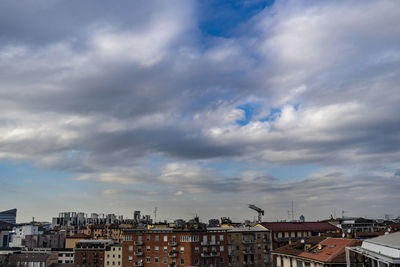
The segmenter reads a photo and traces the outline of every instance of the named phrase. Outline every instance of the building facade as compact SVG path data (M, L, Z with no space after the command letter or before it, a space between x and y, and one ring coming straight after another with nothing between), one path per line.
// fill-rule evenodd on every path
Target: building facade
M104 267L105 252L107 246L114 242L111 240L80 240L75 244L74 255L74 262L75 266L84 267Z
M124 231L122 244L123 262L123 267L140 266L166 266L170 267L177 266L228 266L227 235L227 229L218 228L213 230L201 229L183 229L161 228L155 228L151 229L129 229Z
M272 258L271 257L271 240L270 231L261 226L256 226L250 227L245 226L241 227L230 228L227 233L228 239L228 258L229 266L255 266L259 267L271 265Z
M105 254L104 265L106 267L118 266L122 266L122 245L117 243L109 245L106 248Z
M271 231L272 243L272 249L276 249L286 245L290 242L294 242L303 239L307 237L314 236L325 235L331 233L337 233L341 231L339 228L327 222L265 222L260 225Z

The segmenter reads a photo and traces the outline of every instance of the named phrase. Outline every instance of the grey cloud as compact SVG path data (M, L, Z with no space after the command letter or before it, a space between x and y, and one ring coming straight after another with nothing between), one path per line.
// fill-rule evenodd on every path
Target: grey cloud
M34 161L40 168L68 170L96 182L95 175L119 168L128 169L146 165L154 156L169 161L214 163L218 160L235 161L260 166L274 164L281 165L316 164L320 166L347 166L353 164L372 170L400 161L400 130L399 109L400 33L395 26L400 18L398 1L344 1L333 4L324 2L283 2L266 9L238 28L230 38L206 38L199 32L196 2L186 1L165 4L165 1L104 3L69 1L42 1L5 1L0 4L0 120L0 159L9 160ZM281 184L277 178L259 176L251 180L222 177L215 171L181 176L183 189L212 193L224 192L281 194L323 198L323 194L315 196L309 189L314 187L333 199L335 193L356 193L349 188L369 188L371 193L384 196L399 185L391 179L380 189L373 179L351 179L340 171L331 172L320 178ZM236 124L239 114L236 107L250 102L258 105L249 123L243 127ZM168 184L156 174L138 176L134 181L156 185ZM272 107L282 111L275 121L258 121L268 116ZM120 174L129 180L131 174ZM163 168L163 162L155 168Z

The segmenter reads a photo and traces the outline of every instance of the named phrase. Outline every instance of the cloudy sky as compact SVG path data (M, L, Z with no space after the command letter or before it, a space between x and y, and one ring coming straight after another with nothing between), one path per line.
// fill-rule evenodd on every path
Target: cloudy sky
M296 219L303 213L308 220L328 218L332 214L374 217L400 216L400 31L400 2L396 0L369 1L253 0L229 1L204 0L100 1L30 0L22 1L6 0L0 2L0 209L18 208L18 221L49 220L61 211L111 212L131 217L134 209L149 214L158 206L158 219L191 218L197 213L203 221L227 215L235 220L253 219L256 214L246 207L251 203L266 209L264 220L286 219L293 199Z

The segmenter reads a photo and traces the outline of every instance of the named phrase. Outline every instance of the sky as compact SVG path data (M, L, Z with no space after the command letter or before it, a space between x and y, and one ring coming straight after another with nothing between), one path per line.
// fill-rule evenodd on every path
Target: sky
M0 2L0 210L18 208L17 222L37 220L49 221L61 211L76 211L120 214L132 219L134 210L153 215L154 207L158 208L157 219L170 220L177 218L190 219L197 214L204 221L225 216L237 221L255 219L256 213L248 208L249 203L265 209L264 221L286 220L293 200L295 219L303 214L307 220L327 219L332 215L362 216L376 218L400 216L400 26L400 2L396 0L367 1L259 0L226 1L208 0L97 1L29 0L22 1L6 0Z

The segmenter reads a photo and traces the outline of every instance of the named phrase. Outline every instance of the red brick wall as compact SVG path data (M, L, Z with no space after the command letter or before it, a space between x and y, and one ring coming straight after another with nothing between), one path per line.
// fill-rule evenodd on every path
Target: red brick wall
M198 266L205 264L205 259L207 259L209 265L211 259L222 267L228 265L227 237L226 232L183 232L134 232L126 233L123 235L132 236L132 241L122 241L123 257L122 263L124 267L130 267L135 265L133 264L142 258L143 266L169 266L166 264L171 264L175 258L177 266L192 266L196 265L195 260L198 259ZM221 256L205 258L201 256L204 247L207 247L209 253L213 247ZM216 244L213 246L208 245L206 246L202 245L204 235L208 236L208 244L210 243L212 234L216 236ZM181 236L198 236L198 242L181 242ZM177 257L173 258L169 256L169 252L174 248L175 246L177 251ZM142 236L143 245L141 246L135 245L135 241L139 240L138 236ZM143 255L140 257L135 254L140 246L142 249ZM177 244L176 246L169 244L172 240L173 236L175 236ZM163 264L164 257L167 257L167 263ZM155 257L158 257L159 263L155 262ZM145 261L147 257L150 257L150 262ZM158 253L155 249L156 245L159 247ZM132 256L132 262L129 261L129 256ZM164 251L164 246L168 247L165 253ZM220 235L223 235L223 240L220 240ZM164 236L167 236L167 241L164 241ZM150 251L147 251L147 246L150 246ZM224 251L219 251L222 245ZM184 264L181 264L181 259L184 259ZM181 252L181 247L185 248L183 252ZM194 249L197 247L199 248L198 252ZM128 249L132 245L132 251ZM156 241L156 236L158 236L158 241ZM223 262L221 262L221 258L223 258Z

